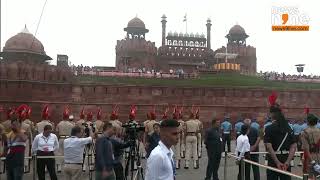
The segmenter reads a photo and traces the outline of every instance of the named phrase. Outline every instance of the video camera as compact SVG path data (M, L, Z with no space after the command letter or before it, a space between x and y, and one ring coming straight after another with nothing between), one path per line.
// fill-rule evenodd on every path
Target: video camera
M129 121L129 122L122 125L123 128L125 128L125 132L127 136L130 140L135 140L137 138L138 134L138 132L143 132L145 131L145 127L143 125L138 123L134 121Z
M88 123L82 123L82 127L83 125L85 127L85 131L84 129L86 137L90 137L90 131ZM92 123L90 123L91 128L93 133L95 133L95 125Z

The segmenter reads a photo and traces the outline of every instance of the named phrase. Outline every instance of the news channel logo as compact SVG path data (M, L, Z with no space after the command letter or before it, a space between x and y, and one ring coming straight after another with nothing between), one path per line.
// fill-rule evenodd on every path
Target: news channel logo
M272 31L309 31L309 28L310 18L307 13L301 12L300 12L298 7L282 6L272 6L271 11L271 15Z

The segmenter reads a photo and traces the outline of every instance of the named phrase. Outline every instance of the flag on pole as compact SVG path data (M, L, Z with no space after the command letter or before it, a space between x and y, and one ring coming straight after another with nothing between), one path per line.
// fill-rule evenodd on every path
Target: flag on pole
M183 21L184 22L188 21L187 20L187 14L185 14Z

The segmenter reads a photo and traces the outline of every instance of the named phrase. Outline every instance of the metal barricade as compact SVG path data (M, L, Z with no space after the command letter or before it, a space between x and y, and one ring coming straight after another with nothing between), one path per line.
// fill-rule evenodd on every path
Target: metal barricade
M26 157L24 158L27 159L32 160L32 167L33 171L32 172L32 176L33 180L39 179L38 178L37 173L37 159L46 159L50 158L59 159L64 158L64 156L40 156L32 155L34 156ZM4 169L3 173L0 173L0 175L3 174L5 174L5 162L6 158L5 157L1 157L0 160L4 162L3 165L3 169ZM85 155L88 157L91 155ZM31 173L30 171L26 173ZM89 178L92 179L92 176ZM89 172L90 174L90 169ZM1 180L1 176L0 178Z
M276 168L262 164L246 159L241 159L240 161L241 167L240 172L241 170L241 180L245 180L245 164L248 163L252 165L276 172L292 177L303 180L308 180L309 176L308 174L303 174L303 176L300 176L287 171L280 170ZM235 154L224 152L225 156L224 173L224 180L228 180L227 175L227 161L228 157L237 158L237 157ZM249 154L266 154L269 152L252 152ZM296 154L301 154L304 152L296 152Z

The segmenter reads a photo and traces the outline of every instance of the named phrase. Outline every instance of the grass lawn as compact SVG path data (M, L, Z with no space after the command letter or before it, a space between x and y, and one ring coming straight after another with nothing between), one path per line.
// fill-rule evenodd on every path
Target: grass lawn
M174 79L138 78L112 77L90 76L78 76L76 80L80 83L91 83L104 84L127 85L135 85L158 86L168 86L191 87L228 87L251 88L256 88L275 89L279 90L296 89L320 89L320 83L304 83L298 82L294 83L290 82L268 81L258 77L250 76L235 74L215 74L213 75L202 75L197 79Z

